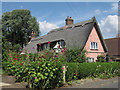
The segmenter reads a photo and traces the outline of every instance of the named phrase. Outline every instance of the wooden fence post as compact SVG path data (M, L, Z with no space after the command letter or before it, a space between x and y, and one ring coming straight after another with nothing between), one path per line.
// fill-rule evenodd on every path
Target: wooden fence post
M63 68L63 80L65 84L65 72L66 70L65 63L62 68Z

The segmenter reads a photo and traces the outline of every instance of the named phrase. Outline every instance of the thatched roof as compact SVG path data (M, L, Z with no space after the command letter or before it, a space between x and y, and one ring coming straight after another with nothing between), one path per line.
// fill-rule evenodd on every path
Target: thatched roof
M63 27L55 29L49 32L48 33L48 34L43 36L39 38L37 38L31 41L25 48L24 50L23 48L23 52L25 52L25 50L27 50L31 53L36 53L37 51L37 44L39 43L43 44L41 43L47 43L49 41L53 42L54 41L60 40L64 40L66 44L66 47L71 46L71 47L76 46L78 46L80 48L84 48L85 45L87 41L93 27L93 26L95 27L97 32L102 44L105 51L106 52L107 52L107 48L104 42L104 40L100 31L99 27L95 18L94 16L92 19L82 22L76 23L77 24L68 25L67 28ZM33 46L36 49L32 49Z

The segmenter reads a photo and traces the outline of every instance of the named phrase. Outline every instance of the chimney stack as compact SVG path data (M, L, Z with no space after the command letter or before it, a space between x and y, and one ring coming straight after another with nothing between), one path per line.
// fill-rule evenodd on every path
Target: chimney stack
M31 40L35 38L35 32L32 31L31 36Z
M74 21L70 16L70 19L68 15L66 19L65 18L66 24L66 25L70 25L73 24L73 20Z

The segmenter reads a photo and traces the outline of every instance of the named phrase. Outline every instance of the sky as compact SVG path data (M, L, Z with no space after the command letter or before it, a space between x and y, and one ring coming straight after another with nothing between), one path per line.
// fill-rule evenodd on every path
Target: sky
M61 27L65 26L65 19L68 17L66 16L71 16L74 20L74 24L76 23L90 19L94 16L95 16L101 31L104 38L111 38L116 37L116 35L118 32L118 3L116 2L2 2L2 13L9 12L16 9L27 9L31 11L31 15L36 17L39 24L40 30L42 34L43 35L47 34L50 30Z

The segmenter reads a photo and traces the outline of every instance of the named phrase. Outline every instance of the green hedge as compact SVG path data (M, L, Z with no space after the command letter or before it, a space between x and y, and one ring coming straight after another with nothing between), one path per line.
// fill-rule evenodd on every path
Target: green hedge
M70 81L76 77L79 79L89 77L89 76L92 77L108 78L110 78L111 77L119 74L119 66L118 68L119 63L115 62L113 63L65 63L67 68L66 75L66 81Z

